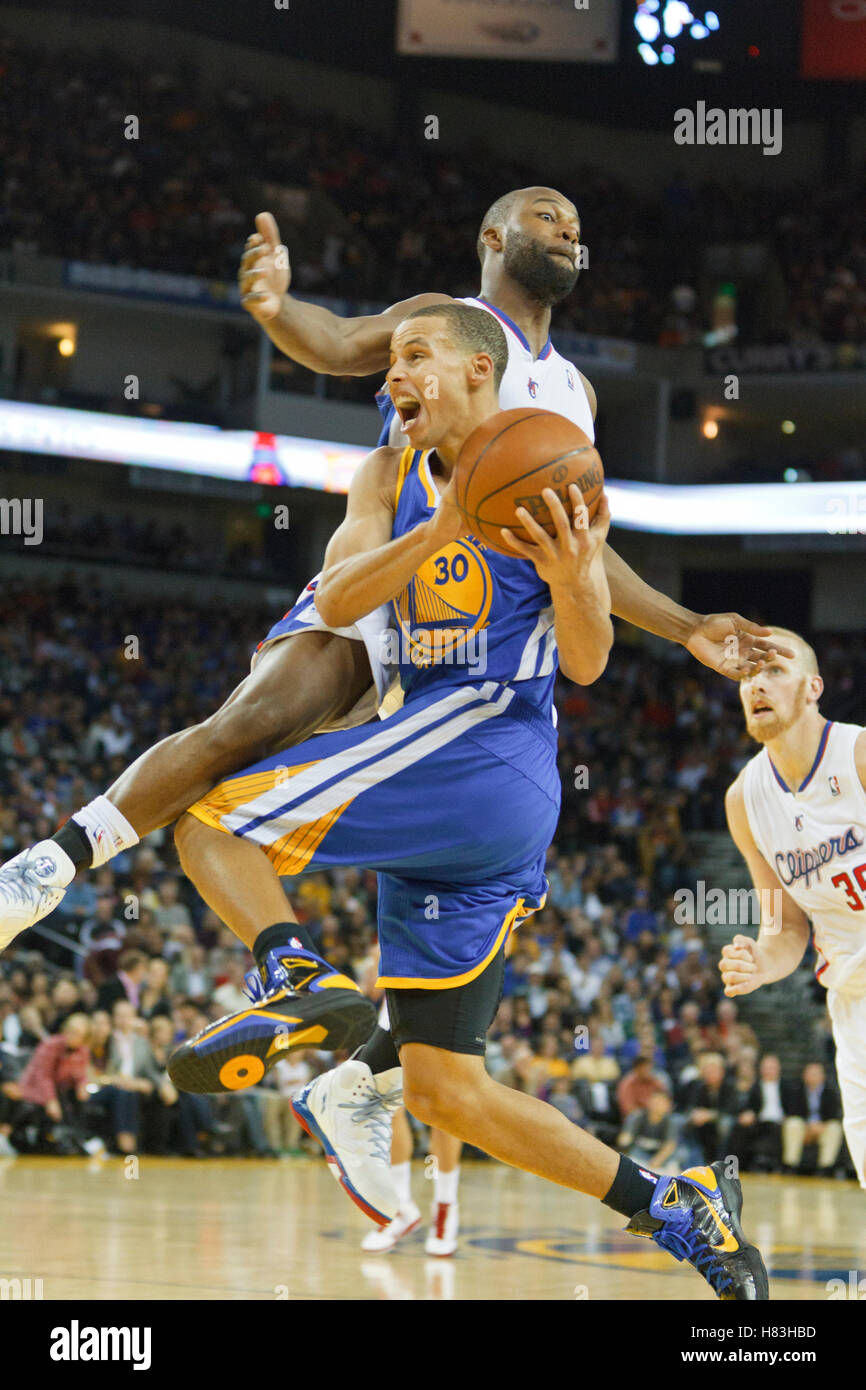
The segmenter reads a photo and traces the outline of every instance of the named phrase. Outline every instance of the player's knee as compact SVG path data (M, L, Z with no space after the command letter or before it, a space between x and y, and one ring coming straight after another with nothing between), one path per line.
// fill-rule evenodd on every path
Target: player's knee
M461 1097L459 1088L453 1085L445 1073L438 1075L426 1071L416 1076L409 1075L404 1067L403 1087L404 1103L408 1111L423 1124L452 1133L458 1116L466 1112L466 1097Z

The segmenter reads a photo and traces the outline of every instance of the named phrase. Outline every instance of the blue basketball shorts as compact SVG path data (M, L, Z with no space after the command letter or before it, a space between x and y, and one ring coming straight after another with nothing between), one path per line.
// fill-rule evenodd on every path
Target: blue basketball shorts
M385 721L318 735L223 780L190 810L204 824L258 844L282 876L341 865L371 868L379 872L378 918L381 988L449 988L476 978L504 943L514 926L542 904L546 892L545 855L556 827L560 797L555 731L551 719L504 684L488 682L415 696Z

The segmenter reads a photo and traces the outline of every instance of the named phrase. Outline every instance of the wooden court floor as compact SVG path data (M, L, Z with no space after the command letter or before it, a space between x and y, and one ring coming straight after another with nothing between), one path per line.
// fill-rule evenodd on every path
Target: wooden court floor
M345 1196L318 1159L184 1161L142 1157L129 1176L122 1159L0 1159L0 1279L42 1280L43 1299L246 1300L574 1300L702 1300L714 1297L700 1277L653 1246L623 1233L624 1220L594 1201L497 1164L465 1163L461 1182L461 1244L456 1258L426 1258L421 1230L386 1256L363 1254L359 1241L372 1226ZM853 1183L746 1175L743 1221L747 1235L761 1246L770 1274L773 1299L826 1300L830 1278L866 1277L866 1194ZM430 1188L420 1163L414 1167L414 1197L426 1214Z

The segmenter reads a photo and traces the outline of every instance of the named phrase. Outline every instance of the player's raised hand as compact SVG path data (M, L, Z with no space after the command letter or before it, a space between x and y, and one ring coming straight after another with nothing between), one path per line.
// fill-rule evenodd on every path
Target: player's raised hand
M594 561L600 560L610 524L610 513L606 495L602 492L596 513L591 522L579 488L573 483L568 488L573 513L570 518L557 493L548 487L541 492L555 526L556 535L550 536L523 506L516 509L517 519L531 538L531 543L518 539L510 528L502 528L502 535L508 546L523 558L533 563L540 578L552 589L568 589L580 584L586 577Z
M724 994L729 997L751 993L766 982L761 967L758 946L755 939L739 934L734 937L733 941L722 948L721 958L718 964L724 986Z
M256 216L256 232L249 237L240 263L238 279L242 305L258 323L268 322L278 314L283 297L292 281L287 247L280 242L278 226L272 214L264 211Z
M688 651L698 660L710 668L734 680L740 680L752 675L763 665L778 655L790 658L795 656L794 650L772 634L771 629L748 620L736 613L709 614L698 620L685 644Z

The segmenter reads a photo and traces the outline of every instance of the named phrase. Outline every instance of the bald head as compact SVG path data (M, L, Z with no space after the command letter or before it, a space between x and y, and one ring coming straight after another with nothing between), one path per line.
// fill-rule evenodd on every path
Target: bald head
M506 224L512 220L513 214L538 201L539 205L548 199L577 220L577 211L573 204L557 190L543 186L531 186L529 187L510 191L499 198L489 207L482 220L477 241L477 250L480 261L483 267L487 248L483 233L492 227L501 233Z

